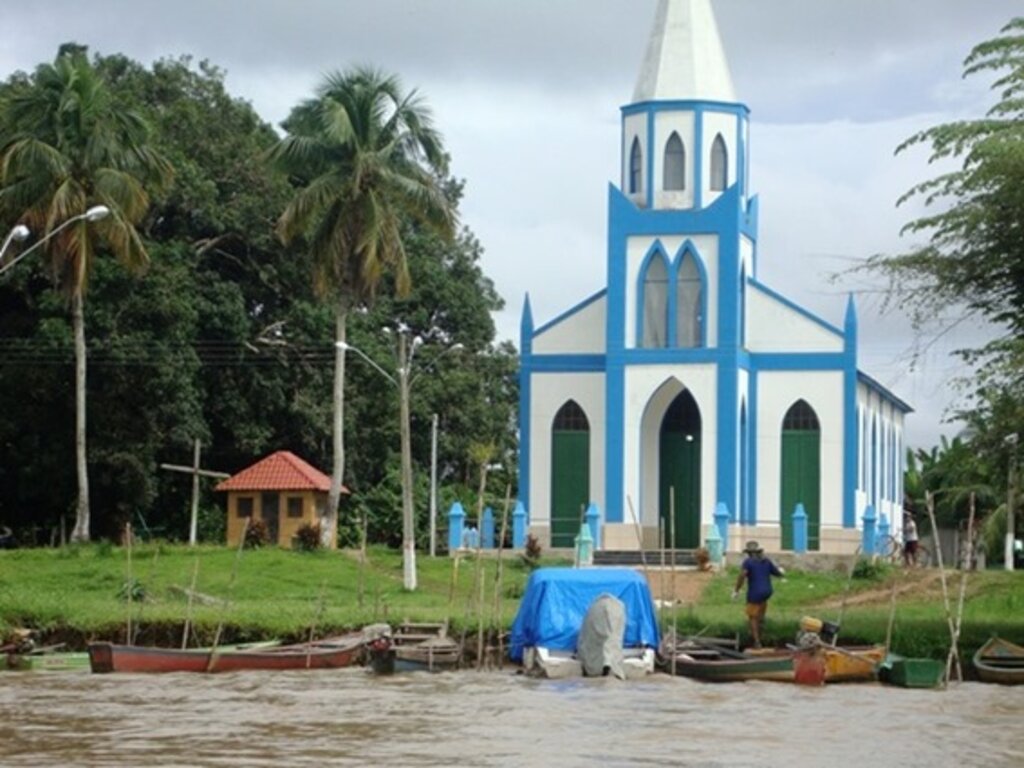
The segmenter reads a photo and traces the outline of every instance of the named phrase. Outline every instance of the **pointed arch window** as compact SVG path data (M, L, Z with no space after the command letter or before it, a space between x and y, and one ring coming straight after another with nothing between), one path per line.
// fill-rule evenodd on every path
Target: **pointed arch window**
M702 316L702 280L697 264L692 255L686 254L679 266L676 284L676 345L681 348L692 348L701 346L702 332L701 324Z
M666 144L664 158L664 181L663 185L665 191L681 191L686 189L686 155L683 143L677 132L673 132Z
M634 138L630 154L629 183L629 194L636 194L640 193L642 189L642 152L639 140L638 138Z
M553 425L553 430L558 431L584 432L589 431L589 422L585 413L580 406L575 400L569 400L560 409L556 415Z
M711 191L720 192L725 190L727 186L728 172L728 150L724 139L721 134L718 134L713 142L711 150L710 167L710 187Z
M643 323L642 346L646 348L663 348L667 346L668 336L668 270L664 259L658 255L650 260L643 279Z
M801 399L791 407L784 418L783 427L783 431L820 431L820 426L818 418L812 407L805 401Z

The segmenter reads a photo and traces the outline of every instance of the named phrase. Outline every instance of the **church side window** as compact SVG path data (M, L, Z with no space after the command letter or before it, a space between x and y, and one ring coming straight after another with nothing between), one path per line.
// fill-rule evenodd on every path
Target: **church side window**
M577 402L570 400L557 412L553 425L553 430L558 431L584 432L589 431L589 422L584 412Z
M807 402L801 399L791 407L784 418L783 427L783 431L820 431L820 426L819 421L815 412Z
M728 168L728 151L724 140L721 134L718 134L713 143L711 151L710 176L710 190L718 192L723 191L727 188Z
M639 140L638 138L634 138L630 155L629 194L636 194L641 192L642 174L642 153Z
M678 134L673 132L666 145L664 159L664 191L680 191L686 189L686 157L684 145Z
M663 348L667 346L668 312L668 272L664 259L655 256L650 262L644 275L643 290L643 323L642 346L646 348Z
M702 337L701 319L702 309L702 281L696 262L692 256L686 256L680 264L676 286L676 342L679 348L691 348L700 346Z

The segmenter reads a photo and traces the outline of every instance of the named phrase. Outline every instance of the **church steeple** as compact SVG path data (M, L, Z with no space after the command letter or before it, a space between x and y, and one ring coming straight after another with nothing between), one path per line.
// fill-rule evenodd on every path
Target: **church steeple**
M654 26L634 94L633 103L675 100L713 101L735 103L736 97L710 0L659 0Z

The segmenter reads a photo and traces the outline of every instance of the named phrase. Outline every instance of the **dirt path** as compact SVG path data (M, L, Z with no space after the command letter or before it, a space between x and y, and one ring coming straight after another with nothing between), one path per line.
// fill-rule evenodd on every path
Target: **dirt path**
M942 598L941 573L936 567L926 569L902 570L895 574L897 581L897 600L923 601ZM845 606L886 604L891 600L892 586L891 580L887 585L863 591L851 592L845 601ZM819 603L820 608L837 608L844 604L843 595L839 594ZM952 594L954 586L950 583L949 588Z

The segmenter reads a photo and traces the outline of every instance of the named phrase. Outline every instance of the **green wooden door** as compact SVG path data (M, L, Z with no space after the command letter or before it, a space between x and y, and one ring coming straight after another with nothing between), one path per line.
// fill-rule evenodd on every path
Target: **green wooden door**
M554 430L552 441L551 507L551 547L573 547L575 536L579 534L582 513L589 501L590 474L589 469L589 432L576 430Z
M665 540L676 549L692 549L700 546L700 466L701 450L699 437L663 428L660 443L660 485L659 500L660 518ZM674 530L675 538L673 543L670 538L672 531L670 517L672 509L670 490L674 490L674 508L675 513Z
M808 531L808 549L813 552L820 549L820 433L816 430L782 430L781 503L780 514L782 533L782 549L792 550L794 542L792 517L797 504L802 504L807 515Z

